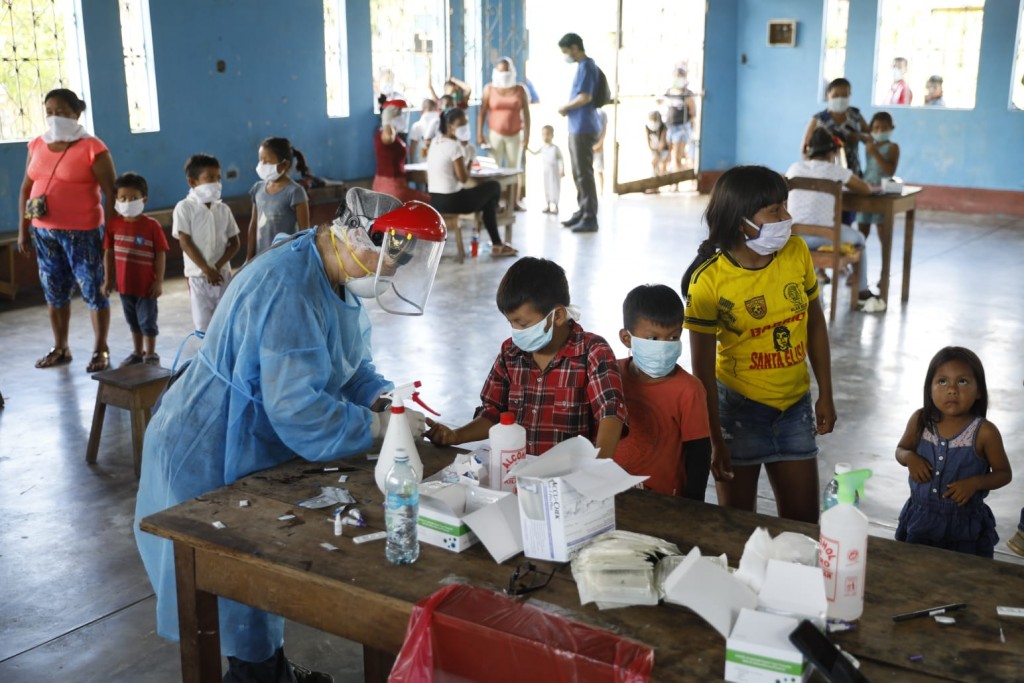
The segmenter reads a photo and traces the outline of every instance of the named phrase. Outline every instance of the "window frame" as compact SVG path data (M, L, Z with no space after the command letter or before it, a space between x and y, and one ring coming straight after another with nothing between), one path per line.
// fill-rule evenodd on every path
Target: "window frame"
M351 117L351 92L349 74L349 64L347 6L347 0L323 0L325 50L324 48L325 78L325 96L326 112L329 119L342 119ZM332 55L331 50L328 46L328 33L329 27L327 19L328 5L332 5L338 18L337 42L334 46L337 50L337 63L332 63ZM332 69L338 76L339 81L337 85L340 101L336 102L332 114L332 105L330 90L332 86L331 77Z
M132 126L132 98L126 45L124 43L124 33L123 18L121 10L127 0L118 0L119 18L121 23L122 59L125 72L125 84L128 109L129 130L131 134L138 134L160 132L159 100L155 72L155 58L153 49L152 28L149 0L130 0L138 3L142 26L142 55L144 60L148 86L147 95L151 109L150 120L146 127L136 128Z

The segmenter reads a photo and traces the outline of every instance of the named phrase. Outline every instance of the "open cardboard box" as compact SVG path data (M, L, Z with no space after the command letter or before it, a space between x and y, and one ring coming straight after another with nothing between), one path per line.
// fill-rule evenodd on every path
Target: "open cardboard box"
M511 469L510 474L516 477L523 550L526 557L566 563L574 550L591 539L615 528L614 495L643 482L648 477L630 475L611 459L597 459L599 450L583 437L575 437L557 445L535 460L522 461Z
M805 618L824 628L827 605L821 568L768 559L761 588L757 593L713 559L703 557L696 546L664 581L665 601L688 607L703 618L728 640L725 670L727 680L742 683L796 682L807 680L811 667L807 667L801 654L788 640L788 634Z
M523 547L517 500L512 493L493 490L463 483L446 483L427 479L420 484L420 501L417 533L420 541L459 553L481 540L495 561L500 563L522 551Z

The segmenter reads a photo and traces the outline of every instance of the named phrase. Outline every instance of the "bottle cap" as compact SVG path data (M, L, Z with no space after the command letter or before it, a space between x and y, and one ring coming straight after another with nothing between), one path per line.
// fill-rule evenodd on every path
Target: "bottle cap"
M405 411L405 406L398 404L392 404L391 409L391 414L403 414Z
M500 416L500 425L511 425L515 424L515 413L511 412L503 412Z
M395 452L394 458L395 462L407 462L409 458L408 454L404 448L397 448Z
M837 472L835 478L838 484L837 498L840 503L853 504L858 494L863 498L864 494L864 482L874 474L870 469L860 469L844 473Z

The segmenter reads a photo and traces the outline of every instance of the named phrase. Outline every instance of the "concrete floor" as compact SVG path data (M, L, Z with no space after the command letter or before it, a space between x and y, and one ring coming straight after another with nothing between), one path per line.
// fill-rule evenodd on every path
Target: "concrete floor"
M119 680L161 683L180 680L177 646L154 635L154 599L130 534L136 484L130 461L130 435L126 413L108 410L98 465L86 466L84 456L97 386L84 371L92 345L87 313L80 300L73 305L71 346L76 358L68 367L37 371L31 364L52 345L40 294L27 293L15 303L0 302L0 345L6 357L0 368L0 389L8 403L0 415L0 678L10 683L51 679L85 682ZM1024 473L1024 459L1013 438L1024 430L1024 362L1016 345L1024 336L1019 255L1024 252L1024 219L920 212L915 243L913 289L909 305L873 315L848 312L844 291L832 332L833 372L839 419L835 434L820 439L820 471L823 482L837 460L874 468L863 509L872 519L872 534L891 537L899 510L907 496L906 471L893 460L894 448L911 413L919 404L925 368L934 351L946 344L967 345L979 353L988 370L991 420L1001 429L1014 468ZM618 353L626 353L617 340L623 295L640 282L662 282L676 286L704 234L699 221L707 198L688 193L606 199L601 208L602 231L593 235L573 235L536 209L520 215L513 241L522 254L551 257L565 267L585 327L606 336ZM460 265L445 259L424 318L389 317L370 304L378 368L394 381L423 380L423 397L453 424L470 419L480 386L509 327L494 305L495 288L509 262L483 256ZM333 672L339 681L360 681L360 650L351 644L295 624L288 624L288 653L297 661ZM169 281L161 301L159 350L168 366L191 323L184 281ZM1005 549L1024 500L1016 482L988 497L999 524L998 561L1020 561ZM130 338L116 301L110 342L115 363L129 352ZM762 480L760 511L774 514L773 494ZM878 243L869 241L873 278L878 270ZM902 253L902 224L898 225L895 254ZM896 257L894 283L902 277Z

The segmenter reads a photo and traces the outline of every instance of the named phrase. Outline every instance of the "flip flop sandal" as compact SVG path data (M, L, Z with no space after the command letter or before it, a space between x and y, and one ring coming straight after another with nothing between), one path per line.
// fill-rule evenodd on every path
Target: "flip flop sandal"
M518 255L518 251L510 246L504 244L491 250L491 257L512 257Z
M94 352L86 369L87 373L94 373L106 370L110 368L109 354L109 350L107 351L98 351Z
M54 347L43 357L36 361L35 367L41 369L55 366L69 364L72 360L72 356L70 350L66 347L62 349L58 349Z

